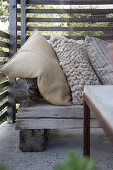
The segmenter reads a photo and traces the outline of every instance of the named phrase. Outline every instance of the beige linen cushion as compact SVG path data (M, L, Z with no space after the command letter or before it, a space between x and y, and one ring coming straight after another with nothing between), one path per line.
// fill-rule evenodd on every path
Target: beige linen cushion
M48 101L53 104L58 105L71 105L71 101L70 90L63 72L59 65L57 58L51 46L46 40L39 32L38 30L35 30L30 37L17 53L3 66L0 68L0 72L1 72L8 76L12 78L37 78L37 82L39 90L43 97Z
M83 93L84 85L99 85L100 83L89 62L89 58L88 60L86 49L84 44L79 43L78 45L75 40L64 38L66 37L56 35L52 35L54 36L51 36L50 42L53 48L56 53L59 60L61 66L67 78L68 83L70 87L72 96L72 100L73 104L83 104Z

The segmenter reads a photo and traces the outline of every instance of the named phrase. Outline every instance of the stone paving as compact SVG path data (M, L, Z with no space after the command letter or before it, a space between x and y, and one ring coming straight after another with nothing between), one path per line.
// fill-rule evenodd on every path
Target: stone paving
M51 130L49 132L49 139L47 143L46 150L43 152L37 152L31 153L27 152L25 153L20 151L18 147L19 145L19 131L15 130L15 124L8 125L6 122L1 125L0 126L0 164L4 164L8 165L11 169L12 170L52 170L52 167L58 162L60 162L64 160L67 153L73 151L77 152L82 155L82 129L70 130L59 130L61 131ZM91 157L94 161L96 165L99 170L113 170L113 147L110 142L104 134L102 129L96 129L91 129Z

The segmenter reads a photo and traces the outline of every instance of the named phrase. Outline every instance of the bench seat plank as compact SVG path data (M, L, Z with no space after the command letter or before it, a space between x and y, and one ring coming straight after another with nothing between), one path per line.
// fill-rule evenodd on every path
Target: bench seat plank
M21 107L18 112L17 118L20 119L27 119L25 118L31 119L44 118L42 117L47 118L57 118L55 119L60 118L82 118L83 116L83 106L79 106L75 105L71 106L57 106L49 104L37 104L36 106L28 107Z
M17 119L16 124L16 128L17 130L28 129L68 129L83 128L83 119L54 119L47 118L43 119L19 119L21 120ZM99 123L94 119L92 119L91 122L91 127L101 127L97 124Z
M29 103L24 103L24 105L20 107L17 113L16 128L21 130L24 129L63 129L67 128L71 129L84 127L83 126L83 106L78 105L66 106L56 106L51 104L44 101L39 101L39 103L33 104L32 102L32 104L28 102ZM92 127L99 127L93 116L92 117Z
M54 118L59 119L59 118L63 119L61 118L70 119L68 118L74 119L79 118L77 119L82 119L83 117L83 106L81 105L64 106L59 106L53 105L44 101L39 101L37 105L37 102L33 104L34 103L27 102L29 103L24 103L23 106L20 106L18 111L17 118L18 119L31 119L48 118ZM95 118L93 114L91 114L91 118Z

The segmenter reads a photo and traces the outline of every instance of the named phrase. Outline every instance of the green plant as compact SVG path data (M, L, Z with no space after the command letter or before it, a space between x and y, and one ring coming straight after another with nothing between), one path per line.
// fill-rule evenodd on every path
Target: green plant
M75 153L69 153L67 156L67 158L65 162L64 163L60 163L56 165L53 169L54 170L97 170L95 166L94 165L93 161L89 158L87 157L83 157Z
M8 6L9 6L7 1L5 0L0 0L0 21L4 22L8 21Z
M0 170L10 170L7 166L3 165L0 165Z

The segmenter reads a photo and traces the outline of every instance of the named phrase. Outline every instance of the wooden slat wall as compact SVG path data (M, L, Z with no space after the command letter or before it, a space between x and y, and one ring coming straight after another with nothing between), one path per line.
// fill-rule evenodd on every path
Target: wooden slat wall
M21 31L22 36L21 41L22 45L25 39L29 37L30 32L37 28L45 37L48 41L50 39L50 35L55 34L57 34L65 36L68 38L77 39L84 39L86 34L87 35L92 35L99 38L107 40L113 40L113 17L108 17L109 14L113 14L113 1L111 0L58 0L32 0L22 1L18 0L17 3L21 4L21 8L16 10L19 13L21 13L21 17L16 18L19 24L21 21L21 27L20 24L17 28L18 31ZM38 5L44 5L44 8L38 8ZM97 8L93 6L98 4L101 8ZM86 5L90 5L94 8L87 7L86 9ZM79 5L79 9L75 8L73 8L77 6L75 5ZM108 5L112 5L108 8L106 6ZM48 13L50 15L51 13L51 17L48 17ZM61 8L61 5L65 5L65 6ZM20 39L20 36L18 36L17 39ZM104 5L103 9L101 5ZM99 23L99 25L95 25L95 24ZM77 16L75 18L74 15L76 15ZM25 38L25 33L27 34ZM30 5L34 5L33 7ZM37 14L37 16L35 15L33 14ZM43 26L41 25L43 22ZM19 49L19 45L18 43L18 47ZM53 8L50 7L52 6ZM60 17L57 16L59 15ZM59 25L54 25L57 24Z
M7 98L8 96L8 92L7 87L9 82L8 82L7 78L4 74L0 73L0 121L6 117L7 115L7 110L8 102ZM7 62L7 56L9 59L9 52L5 52L9 50L9 41L8 43L9 38L9 34L2 31L0 31L0 49L1 47L0 54L1 59L0 63L0 67L1 66ZM5 48L2 48L3 47Z

